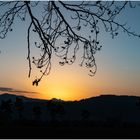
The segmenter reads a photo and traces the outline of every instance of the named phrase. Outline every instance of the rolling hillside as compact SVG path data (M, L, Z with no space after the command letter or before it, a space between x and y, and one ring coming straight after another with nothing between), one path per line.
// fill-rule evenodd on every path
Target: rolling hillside
M24 118L28 119L32 119L34 114L33 111L34 106L39 106L40 112L41 110L40 117L40 121L50 121L52 116L51 117L50 108L48 108L48 103L61 105L61 108L63 108L63 113L56 112L55 120L60 121L96 121L94 122L101 121L103 122L108 121L128 122L135 123L140 123L140 107L138 106L139 100L140 102L140 97L130 96L123 96L107 95L103 95L96 97L85 99L78 101L68 101L68 102L60 100L55 99L49 100L51 101L45 100L33 99L22 96L18 96L9 94L3 94L1 95L0 96L0 103L2 100L5 101L11 99L13 105L15 101L16 103L16 98L18 98L22 99L22 106L24 106L24 109L22 110L22 114ZM14 116L17 111L14 107L14 105L11 106L13 113L11 113L14 119L15 116ZM57 106L56 109L57 111Z

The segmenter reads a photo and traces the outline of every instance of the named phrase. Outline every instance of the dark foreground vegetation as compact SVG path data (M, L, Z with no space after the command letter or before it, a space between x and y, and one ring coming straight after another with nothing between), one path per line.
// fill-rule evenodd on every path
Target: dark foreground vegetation
M113 138L111 139L118 138L128 138L126 139L132 138L130 139L136 138L140 138L140 125L129 124L125 124L122 126L121 127L116 124L113 123L109 125L103 123L99 125L94 125L94 123L86 124L79 122L66 122L58 123L54 122L49 124L40 124L33 122L28 122L22 121L24 122L17 122L11 125L4 126L2 127L1 125L0 132L1 132L0 137L3 138L34 138L32 139L41 138L81 138L79 139L86 138Z
M79 139L86 138L128 138L126 139L133 138L140 138L140 102L139 97L127 96L122 96L106 95L87 99L79 101L69 102L63 102L65 101L55 99L48 101L39 100L16 96L14 95L5 94L0 96L0 138L34 138L32 139L39 138L81 138Z

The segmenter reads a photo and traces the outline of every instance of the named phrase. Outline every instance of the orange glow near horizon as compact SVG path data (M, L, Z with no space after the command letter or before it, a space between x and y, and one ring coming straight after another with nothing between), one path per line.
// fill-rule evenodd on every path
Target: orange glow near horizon
M82 71L80 67L79 67L75 69L75 67L60 67L59 65L59 69L52 69L50 75L44 77L42 81L40 82L38 87L36 87L32 86L31 88L35 90L41 94L36 95L36 97L43 99L49 99L56 98L64 100L78 100L89 97L96 96L98 92L99 93L96 87L97 83L96 84L96 80L94 84L93 78L89 77L86 72L85 73L83 68L83 76L81 73ZM92 83L90 82L93 81Z
M131 76L127 77L126 77L124 73L120 73L119 77L114 74L114 72L109 72L106 70L102 71L104 70L99 69L95 76L93 77L88 76L87 73L86 69L75 65L71 66L65 66L63 67L59 66L55 63L52 68L50 75L46 76L44 76L42 80L36 88L36 86L32 86L32 80L34 80L34 78L27 78L26 72L23 78L21 79L16 79L18 80L14 84L10 83L8 84L13 86L12 88L16 89L18 84L18 88L21 90L36 92L35 94L21 94L32 98L46 99L50 99L54 98L61 99L66 101L71 100L71 101L76 100L98 96L104 94L115 94L120 95L118 94L127 95L139 95L140 87L139 89L138 83L134 83L134 82L129 80ZM133 90L135 89L133 87L137 88L137 90ZM109 75L105 74L109 73ZM127 79L127 83L125 82Z
M73 85L71 81L71 83L67 83L63 81L61 82L54 81L54 82L55 83L51 82L47 84L43 83L43 85L41 85L38 89L38 90L40 93L39 98L46 99L50 99L55 98L65 100L78 100L84 98L84 94L86 98L86 94L87 95L85 90L82 88L78 87L78 85L74 85L74 82Z
M55 64L52 69L50 75L46 76L44 76L42 80L36 88L36 86L32 86L32 80L34 80L34 78L27 78L27 75L26 70L24 75L22 76L20 75L24 73L16 73L17 77L23 77L21 78L15 79L15 75L10 75L11 81L7 80L6 81L8 86L6 87L10 87L14 89L18 89L22 91L37 92L33 94L31 93L25 93L20 94L18 93L15 95L23 95L32 98L47 99L45 100L55 98L67 101L71 101L98 96L103 94L107 94L128 95L139 95L140 87L139 88L139 83L135 83L128 79L138 79L138 76L133 74L133 77L127 76L124 73L118 72L120 74L119 78L113 71L110 73L106 70L102 71L104 70L99 69L94 78L87 75L87 70L78 66L66 66L62 67ZM1 87L4 86L5 85L1 85ZM105 74L109 73L109 75Z
M58 85L58 86L53 87L55 88L51 87L47 90L49 90L49 97L52 98L64 99L67 100L72 99L72 97L71 93L74 93L70 90L69 90L66 88L65 87L63 88Z

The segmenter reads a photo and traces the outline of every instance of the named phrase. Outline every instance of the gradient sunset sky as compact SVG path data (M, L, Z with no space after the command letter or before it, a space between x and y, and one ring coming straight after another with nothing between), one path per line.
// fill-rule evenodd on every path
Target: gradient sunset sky
M72 65L59 66L59 60L55 57L53 58L52 63L52 67L50 75L44 77L40 83L38 87L32 86L32 81L37 77L34 77L38 74L39 70L35 69L35 66L30 79L28 76L28 71L27 50L27 33L28 21L24 22L19 20L14 23L13 31L9 33L6 39L0 40L0 51L1 49L0 58L0 93L6 92L8 88L12 89L8 91L13 94L15 93L29 97L45 99L58 98L65 100L78 100L84 98L88 98L93 96L97 96L103 94L128 95L133 95L140 96L140 38L129 36L121 31L118 36L114 39L107 33L103 31L101 37L100 35L100 40L103 46L102 50L96 54L96 60L98 69L96 75L93 77L88 76L88 71L85 67L80 67L78 61ZM131 27L132 30L140 34L140 6L133 9L129 8L124 9L121 14L118 18L121 23L127 22L127 25ZM15 92L17 91L26 91L24 92Z

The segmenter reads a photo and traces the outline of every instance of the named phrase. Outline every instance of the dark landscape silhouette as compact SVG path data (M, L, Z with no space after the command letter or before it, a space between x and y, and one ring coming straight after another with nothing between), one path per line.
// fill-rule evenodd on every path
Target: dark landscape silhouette
M1 85L0 90L0 138L67 138L131 138L140 137L140 97L136 96L140 93L139 83L140 83L139 51L140 27L139 9L140 3L136 1L83 1L30 1L0 1L0 66L0 81ZM76 101L64 101L60 99L54 98L50 100L40 99L35 99L16 95L26 95L32 97L44 98L59 97L65 99L81 99ZM98 94L107 92L116 93L116 95L101 95ZM85 71L91 77L97 76L92 80L84 76ZM122 92L134 96L123 95L119 96ZM31 84L26 81L27 74ZM96 57L99 52L102 52L100 56ZM31 90L36 92L30 92L25 90ZM99 95L96 98L91 95ZM42 80L47 76L46 81ZM84 97L91 97L90 98L82 99ZM67 66L61 68L58 66ZM73 64L72 68L68 67ZM54 74L50 75L51 71ZM99 73L97 73L99 67Z
M77 101L65 101L58 99L46 100L34 99L15 95L6 93L1 95L0 96L0 124L1 132L5 132L6 130L7 134L1 133L1 137L8 138L25 138L29 137L34 138L41 138L39 137L48 138L134 138L135 136L139 136L140 122L140 97L132 96L102 95L95 97L84 99Z

